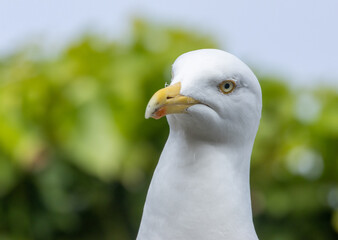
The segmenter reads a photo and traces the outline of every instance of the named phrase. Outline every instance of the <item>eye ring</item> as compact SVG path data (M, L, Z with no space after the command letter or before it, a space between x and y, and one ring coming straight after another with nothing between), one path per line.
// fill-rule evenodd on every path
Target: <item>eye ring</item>
M218 86L222 93L227 94L231 93L235 88L236 87L236 83L232 80L226 80L224 81Z

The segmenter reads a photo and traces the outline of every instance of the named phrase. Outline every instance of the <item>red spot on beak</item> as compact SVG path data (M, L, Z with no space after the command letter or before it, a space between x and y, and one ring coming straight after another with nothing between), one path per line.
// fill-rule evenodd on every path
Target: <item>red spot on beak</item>
M153 116L154 119L159 119L164 116L166 115L166 111L165 107L162 107L156 111Z

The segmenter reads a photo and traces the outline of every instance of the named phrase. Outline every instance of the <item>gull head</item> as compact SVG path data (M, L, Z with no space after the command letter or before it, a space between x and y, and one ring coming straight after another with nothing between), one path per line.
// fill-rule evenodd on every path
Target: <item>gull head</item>
M202 49L183 54L177 58L172 67L172 78L169 86L156 92L150 100L146 109L145 118L151 117L157 119L167 116L171 131L193 137L195 139L240 144L248 141L253 143L258 128L261 115L262 101L261 89L258 81L254 74L246 64L233 55L224 51L215 49Z

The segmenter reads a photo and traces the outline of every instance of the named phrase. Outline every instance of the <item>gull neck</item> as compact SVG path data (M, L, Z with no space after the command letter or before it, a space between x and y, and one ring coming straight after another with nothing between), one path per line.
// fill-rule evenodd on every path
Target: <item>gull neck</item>
M192 139L178 131L171 131L168 139L157 166L149 189L139 232L138 240L150 239L185 239L194 239L198 240L225 239L234 240L241 239L258 240L253 224L250 195L249 176L250 159L252 148L252 142L235 148L230 147L225 144L209 144L203 141Z

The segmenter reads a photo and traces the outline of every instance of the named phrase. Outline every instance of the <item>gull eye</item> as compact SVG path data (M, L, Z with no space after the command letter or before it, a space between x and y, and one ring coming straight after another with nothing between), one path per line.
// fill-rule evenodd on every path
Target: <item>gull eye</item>
M227 94L231 92L235 89L236 85L234 81L230 80L225 80L227 81L223 81L219 86L219 89L225 94Z

